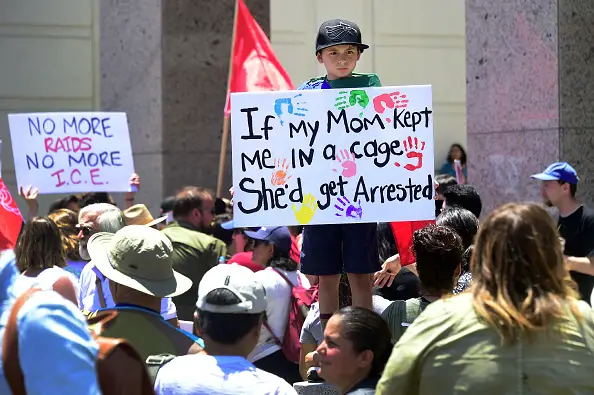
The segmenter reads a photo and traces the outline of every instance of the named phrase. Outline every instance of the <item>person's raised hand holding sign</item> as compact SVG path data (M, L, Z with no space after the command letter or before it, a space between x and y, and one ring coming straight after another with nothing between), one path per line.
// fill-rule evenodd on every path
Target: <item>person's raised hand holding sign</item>
M137 173L133 173L130 178L130 191L126 193L125 197L126 203L126 208L129 208L134 205L135 197L136 192L140 189L140 177Z
M38 188L29 185L27 189L23 191L23 187L20 186L19 193L25 200L28 207L28 220L30 220L38 215L38 210L39 206L37 198L39 194Z

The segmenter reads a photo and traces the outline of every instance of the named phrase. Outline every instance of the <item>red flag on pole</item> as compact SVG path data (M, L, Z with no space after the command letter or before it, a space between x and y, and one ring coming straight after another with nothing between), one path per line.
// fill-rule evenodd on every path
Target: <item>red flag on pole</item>
M415 262L414 256L411 250L413 237L414 232L436 222L433 220L424 220L422 221L415 221L393 222L391 224L392 229L402 266L411 264Z
M230 93L237 92L267 91L290 90L295 89L289 76L276 57L268 38L249 11L243 0L237 0L236 6L234 30L232 46L232 55L225 110L225 118L230 116Z
M14 248L23 223L23 219L19 209L12 197L1 176L1 158L0 160L0 250L10 249ZM2 142L0 139L0 153L2 146Z

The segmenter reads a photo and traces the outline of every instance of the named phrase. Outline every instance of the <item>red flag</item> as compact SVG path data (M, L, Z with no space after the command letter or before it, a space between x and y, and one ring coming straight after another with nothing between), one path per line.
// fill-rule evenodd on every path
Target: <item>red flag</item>
M232 46L232 58L225 110L225 116L230 117L230 93L237 92L292 90L294 87L288 75L275 55L270 42L266 35L251 14L242 0L237 0L236 9L234 39Z
M21 214L9 191L0 176L0 250L9 249L14 248L23 223L23 219Z
M433 220L424 220L422 221L415 221L393 222L390 223L391 225L402 266L406 266L415 262L414 256L411 250L413 237L414 232L436 222Z

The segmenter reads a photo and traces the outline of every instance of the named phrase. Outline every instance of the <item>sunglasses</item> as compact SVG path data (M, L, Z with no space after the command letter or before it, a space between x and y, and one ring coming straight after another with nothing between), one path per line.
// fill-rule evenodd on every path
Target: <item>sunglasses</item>
M83 235L85 236L89 236L93 231L93 229L89 226L77 224L76 226L75 224L75 229L77 232L77 233L82 231Z

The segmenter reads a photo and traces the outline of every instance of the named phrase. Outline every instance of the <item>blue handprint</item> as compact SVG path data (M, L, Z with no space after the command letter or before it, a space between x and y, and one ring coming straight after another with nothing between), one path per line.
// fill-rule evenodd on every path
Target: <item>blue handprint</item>
M349 199L343 196L342 198L337 198L337 201L341 204L335 204L334 207L339 211L334 214L340 217L347 217L357 219L361 219L363 214L361 206L359 201L356 202L359 207L355 207L354 204L349 201Z
M284 123L283 117L285 113L283 110L283 107L287 106L286 113L301 117L304 117L308 109L303 106L306 105L306 102L300 101L293 102L302 96L302 93L296 95L292 98L288 97L284 98L280 98L275 101L274 110L278 117L280 121L281 127Z

